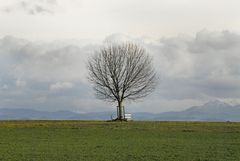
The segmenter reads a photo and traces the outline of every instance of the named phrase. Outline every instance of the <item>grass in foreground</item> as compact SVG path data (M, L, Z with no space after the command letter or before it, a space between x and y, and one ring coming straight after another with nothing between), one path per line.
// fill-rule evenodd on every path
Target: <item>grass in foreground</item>
M235 161L240 160L240 123L188 122L143 122L139 121L129 122L112 122L90 121L0 121L0 161L172 161L170 160L183 161Z

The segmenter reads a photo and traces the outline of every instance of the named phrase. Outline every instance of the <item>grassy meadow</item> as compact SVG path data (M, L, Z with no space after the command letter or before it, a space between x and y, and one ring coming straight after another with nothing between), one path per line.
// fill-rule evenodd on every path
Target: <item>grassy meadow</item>
M151 122L145 121L119 122L89 121L0 121L0 161L172 161L236 161L240 160L240 123L223 122L219 123L213 122Z

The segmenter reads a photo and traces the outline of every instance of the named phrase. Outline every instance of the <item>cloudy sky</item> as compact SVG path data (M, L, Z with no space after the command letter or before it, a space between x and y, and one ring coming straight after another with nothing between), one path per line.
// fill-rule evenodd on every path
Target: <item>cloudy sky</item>
M239 8L240 2L235 0L114 0L9 0L0 0L0 108L28 108L51 111L62 110L68 110L80 112L90 112L115 110L115 105L106 103L95 99L91 87L86 78L87 73L85 64L89 56L106 43L131 41L143 46L154 59L154 64L160 78L159 86L153 94L145 99L125 105L130 112L136 111L157 112L180 110L196 105L200 105L206 102L218 99L233 104L240 104L240 12Z

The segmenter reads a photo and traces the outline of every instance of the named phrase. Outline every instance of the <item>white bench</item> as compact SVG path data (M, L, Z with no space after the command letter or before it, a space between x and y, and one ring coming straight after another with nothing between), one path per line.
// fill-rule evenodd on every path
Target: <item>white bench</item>
M125 114L125 119L130 120L132 120L132 114Z

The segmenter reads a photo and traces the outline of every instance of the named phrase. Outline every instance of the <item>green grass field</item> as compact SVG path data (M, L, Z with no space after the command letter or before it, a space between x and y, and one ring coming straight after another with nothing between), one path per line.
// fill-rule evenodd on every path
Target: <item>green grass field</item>
M208 160L215 161L240 161L240 123L188 122L144 122L136 121L119 123L121 122L81 121L0 121L0 161L156 161L160 160L165 161L169 161L173 160L180 161L204 161Z

